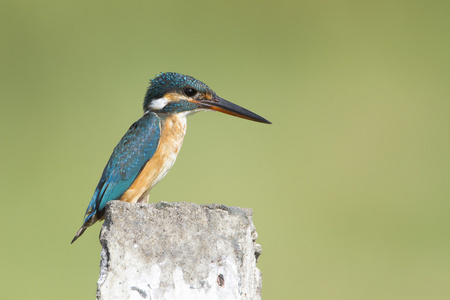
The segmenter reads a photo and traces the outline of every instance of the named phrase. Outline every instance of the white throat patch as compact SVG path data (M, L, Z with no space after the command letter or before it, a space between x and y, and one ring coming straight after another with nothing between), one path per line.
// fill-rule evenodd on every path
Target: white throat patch
M186 116L191 115L201 111L207 111L207 109L199 108L196 109L187 111L184 111L177 114L178 116L183 117L188 117Z
M167 99L163 97L163 98L156 99L151 102L149 106L150 109L153 110L160 110L164 108L168 103L168 99Z

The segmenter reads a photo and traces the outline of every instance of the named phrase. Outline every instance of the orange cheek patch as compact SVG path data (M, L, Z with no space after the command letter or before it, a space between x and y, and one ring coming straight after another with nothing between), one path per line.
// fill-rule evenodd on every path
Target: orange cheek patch
M168 101L169 102L178 101L182 98L180 94L172 92L173 93L168 93L164 95L164 99L165 97Z
M211 100L212 98L212 94L203 94L203 98L206 100Z

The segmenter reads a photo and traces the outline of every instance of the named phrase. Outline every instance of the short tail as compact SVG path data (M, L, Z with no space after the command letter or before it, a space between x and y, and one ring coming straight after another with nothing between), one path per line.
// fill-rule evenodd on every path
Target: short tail
M98 215L97 217L97 212L93 211L89 211L85 214L87 215L85 218L84 222L81 227L77 232L71 243L72 244L83 234L85 230L99 220Z
M71 242L72 245L84 232L87 228L87 227L82 226L77 232L75 236Z

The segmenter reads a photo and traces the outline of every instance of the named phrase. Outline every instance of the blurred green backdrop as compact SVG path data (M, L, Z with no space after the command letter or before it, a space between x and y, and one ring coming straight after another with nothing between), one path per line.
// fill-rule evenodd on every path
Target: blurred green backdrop
M450 294L450 220L449 216L450 120L450 30L449 1L278 1L3 1L0 13L0 108L1 152L0 185L2 194L0 299L94 299L99 269L100 247L98 240L99 224L89 229L74 245L70 245L111 151L130 125L142 115L141 104L149 79L161 71L174 71L194 76L211 86L218 94L271 120L273 125L262 125L216 113L201 113L190 118L184 146L172 171L152 192L151 201L215 202L254 209L254 220L264 252L258 264L263 273L263 299L448 299Z

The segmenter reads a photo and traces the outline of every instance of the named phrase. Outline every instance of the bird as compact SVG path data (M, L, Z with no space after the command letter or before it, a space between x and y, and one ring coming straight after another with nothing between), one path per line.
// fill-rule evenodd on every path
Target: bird
M106 203L114 199L130 203L148 203L150 190L165 176L174 164L186 134L186 116L202 111L216 111L257 122L271 124L268 120L242 107L232 103L220 97L204 83L190 76L172 72L161 73L151 80L145 95L143 105L144 115L130 127L114 149L106 165L85 213L83 224L77 232L71 243L75 242L85 231L89 227L98 221L104 219Z

